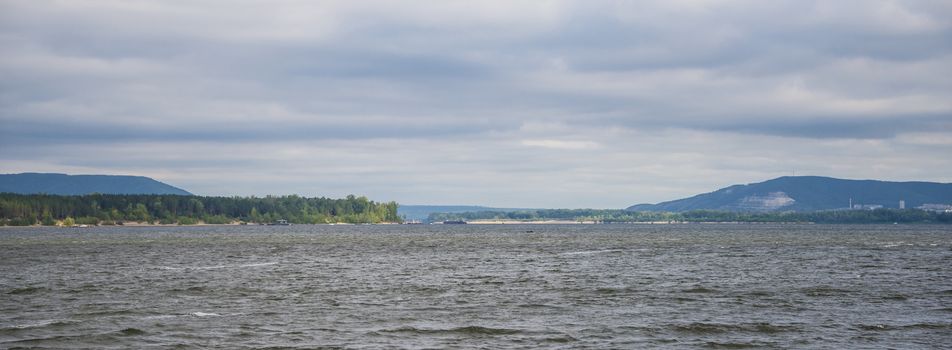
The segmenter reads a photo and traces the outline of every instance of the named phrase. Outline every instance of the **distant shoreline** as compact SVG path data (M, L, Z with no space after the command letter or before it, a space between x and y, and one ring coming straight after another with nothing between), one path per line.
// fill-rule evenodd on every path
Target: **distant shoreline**
M466 224L489 225L502 225L525 224L596 224L596 222L592 221L557 220L528 221L512 220L475 220L471 221L467 221Z
M557 220L531 221L502 220L476 220L465 223L469 225L505 226L518 225L634 225L642 226L651 225L894 225L898 224L905 225L949 225L941 222L912 222L896 223L874 222L834 222L830 223L777 221L666 221L644 222L604 222ZM21 226L0 226L0 230L20 228L49 228L78 229L100 227L202 227L281 226L275 225L251 223L243 225L238 223L216 224L201 223L187 225L171 224L127 223L120 225L108 225L64 226L60 225L52 226L37 225ZM401 226L405 225L414 226L418 225L402 223L364 223L360 224L346 223L294 224L289 226L367 226L388 225ZM441 226L446 224L438 223L424 224L424 226Z
M41 224L16 226L17 225L0 225L0 229L7 228L81 228L104 227L199 227L220 226L224 227L235 226L282 226L280 225L274 225L254 223L241 224L237 222L221 224L198 223L194 224L163 224L155 223L151 224L146 222L125 222L120 225L76 225L72 226L54 225L39 225ZM287 226L311 225L326 226L348 226L371 225L402 225L399 223L389 222L383 223L363 223L359 224L349 223L329 223L307 224L292 224Z
M786 221L759 222L749 221L643 221L621 222L607 222L585 221L559 220L525 221L515 220L475 220L471 221L467 221L467 224L482 225L508 225L529 224L550 225L548 224L585 225L601 225L624 224L647 225L663 225L686 224L816 224L813 222Z
M118 195L96 194L73 196L43 195L28 195L0 192L0 225L8 226L47 225L104 225L122 223L129 226L180 225L255 223L272 223L276 224L297 223L326 223L330 222L365 223L400 222L397 202L376 202L362 196L349 195L345 198L335 199L320 197L307 198L293 195L258 197L212 197L169 195Z
M549 225L610 225L621 224L644 225L666 225L689 224L817 224L814 222L792 221L770 221L766 222L756 221L642 221L620 222L573 221L571 220L551 220L531 221L509 220L474 220L472 221L467 221L467 224L480 225L513 225L526 224Z

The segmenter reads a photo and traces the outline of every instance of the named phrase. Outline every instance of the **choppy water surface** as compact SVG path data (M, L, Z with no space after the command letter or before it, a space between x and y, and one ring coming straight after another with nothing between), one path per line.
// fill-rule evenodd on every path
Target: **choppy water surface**
M700 225L431 225L398 226L182 227L115 227L86 229L2 228L0 236L0 348L491 348L941 348L952 342L952 229L942 226Z

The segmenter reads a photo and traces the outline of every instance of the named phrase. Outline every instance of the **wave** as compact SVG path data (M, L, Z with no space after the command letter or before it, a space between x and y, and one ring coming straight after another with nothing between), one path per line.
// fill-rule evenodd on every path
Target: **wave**
M162 319L168 319L177 317L180 315L163 314L165 315L154 315L146 316L142 317L143 320Z
M275 265L279 263L277 262L266 262L262 263L255 263L249 264L239 265L236 267L253 267L266 266Z
M583 251L569 252L558 254L561 255L582 255L601 254L610 253L621 252L624 250L618 249L609 249L605 250L599 250Z
M808 296L838 296L855 292L854 290L850 290L826 286L816 286L802 289L803 293Z
M683 290L681 291L684 293L717 293L718 291L714 289L707 288L701 287L693 287L695 288L691 288Z
M712 342L708 342L704 345L708 348L719 349L738 349L761 348L765 346L763 344L755 343L726 343Z
M112 344L119 341L119 337L137 336L147 334L145 330L130 327L115 331L100 332L84 334L76 334L54 335L45 337L22 339L4 342L0 342L0 348L4 348L4 345L13 344L31 345L30 349L39 344L51 342L64 342L68 344L77 344L91 342L91 343Z
M77 316L88 317L97 317L112 316L131 315L136 313L136 310L132 309L118 309L114 310L101 310L85 312L77 312L73 314Z
M129 336L142 335L148 333L140 329L129 327L131 328L126 328L119 331L118 333L121 335L125 336Z
M79 294L86 293L94 291L99 291L102 286L88 283L83 285L76 288L72 288L64 291L65 293L72 294Z
M914 246L914 244L905 242L903 241L899 241L897 242L883 242L878 245L881 247L886 248L890 248L902 246Z
M758 290L748 292L747 295L752 296L758 297L771 296L774 294L768 291Z
M183 267L163 266L157 266L157 268L167 270L179 271L188 270L213 270L217 269L238 268L242 268L257 267L275 265L279 262L264 262L262 263L239 264L235 265L224 265L202 266L187 266Z
M896 293L892 294L888 294L881 297L882 299L887 300L903 301L908 300L908 296L907 296L903 294Z
M26 295L33 294L41 292L48 291L49 289L45 287L23 287L21 288L15 288L9 291L5 294L12 295Z
M185 317L189 316L196 317L219 317L223 315L216 313L202 312L198 312L193 312L186 314L165 314L144 316L140 318L144 320L168 319L180 317Z
M559 305L555 304L533 303L527 303L523 304L519 304L515 306L522 308L527 308L534 309L538 308L559 309L563 309L566 307Z
M384 330L380 332L395 333L435 334L453 334L476 335L509 335L523 333L525 332L521 330L505 328L495 328L479 326L467 326L445 329L436 329L418 328L410 326L407 326L394 329Z
M0 331L13 331L18 330L39 328L52 327L64 326L73 324L78 323L78 321L70 320L55 319L53 320L47 320L41 321L34 323L21 324L0 328Z
M768 323L753 323L731 324L703 323L695 323L674 325L668 327L679 333L706 334L716 334L737 332L760 333L771 334L798 330L795 326L787 326L775 325Z
M185 288L173 288L168 291L172 293L177 293L193 295L200 295L205 293L209 293L213 290L209 288L204 286L193 286Z
M576 341L578 341L578 339L568 335L562 335L560 336L552 337L544 339L542 340L547 342L562 343L568 343Z
M952 323L915 323L917 324L901 325L875 324L861 324L855 325L855 328L864 331L889 331L915 329L936 330L952 330Z

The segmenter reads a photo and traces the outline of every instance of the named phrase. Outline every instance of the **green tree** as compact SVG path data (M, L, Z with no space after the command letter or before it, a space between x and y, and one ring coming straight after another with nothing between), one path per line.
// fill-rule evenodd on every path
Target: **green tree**
M256 207L252 207L249 216L251 222L260 223L262 222L261 217Z
M51 226L55 225L55 221L52 216L50 212L48 207L44 207L42 219L41 221L42 225L47 226Z
M141 203L137 203L131 212L130 216L132 220L142 222L151 221L151 217L145 204Z

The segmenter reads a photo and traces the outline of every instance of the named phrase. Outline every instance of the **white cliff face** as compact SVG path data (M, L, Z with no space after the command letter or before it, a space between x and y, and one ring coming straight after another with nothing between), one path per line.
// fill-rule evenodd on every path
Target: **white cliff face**
M785 193L779 191L777 192L771 192L764 195L754 195L745 197L741 199L737 206L739 209L748 210L761 210L766 211L779 209L794 204L796 201Z

